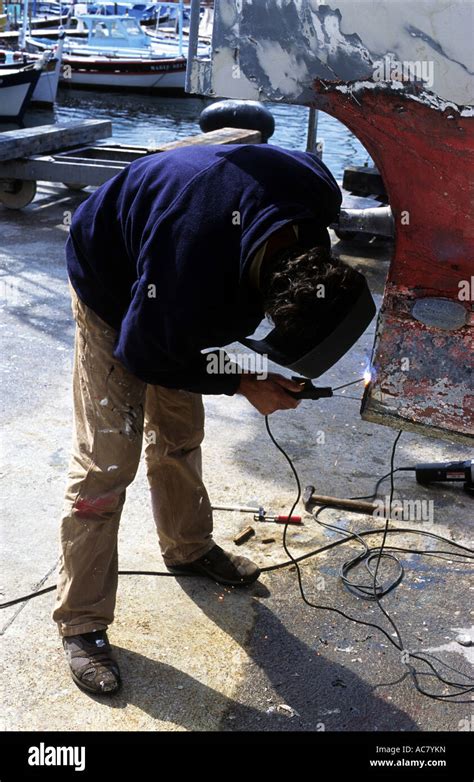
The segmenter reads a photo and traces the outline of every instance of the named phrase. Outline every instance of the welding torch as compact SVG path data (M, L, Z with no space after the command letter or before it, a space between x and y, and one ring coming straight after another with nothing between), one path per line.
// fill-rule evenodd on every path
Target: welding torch
M311 380L293 376L291 380L301 385L301 390L297 392L286 390L289 395L298 400L316 400L322 398L328 398L333 396L333 389L330 387L317 387L312 384Z

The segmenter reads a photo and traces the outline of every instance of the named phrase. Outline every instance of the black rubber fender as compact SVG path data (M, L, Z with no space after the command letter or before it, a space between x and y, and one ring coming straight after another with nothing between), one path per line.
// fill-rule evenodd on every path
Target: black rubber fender
M267 108L257 101L245 100L233 100L229 99L216 102L206 107L201 113L199 120L200 129L205 133L227 127L240 128L260 131L262 138L262 142L266 142L273 134L275 129L275 121L273 116Z

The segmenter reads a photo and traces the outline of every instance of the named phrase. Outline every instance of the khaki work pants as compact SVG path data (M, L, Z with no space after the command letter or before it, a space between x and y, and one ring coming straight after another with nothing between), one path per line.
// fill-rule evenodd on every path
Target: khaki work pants
M70 286L76 329L73 380L74 426L73 446L60 533L62 553L56 601L52 617L57 623L60 635L68 636L105 628L113 621L118 577L117 535L127 487L133 480L139 464L143 438L152 509L164 562L173 565L189 562L205 554L214 544L212 538L212 512L207 492L202 482L201 445L204 435L204 410L201 395L147 384L132 375L112 355L117 333L81 301Z

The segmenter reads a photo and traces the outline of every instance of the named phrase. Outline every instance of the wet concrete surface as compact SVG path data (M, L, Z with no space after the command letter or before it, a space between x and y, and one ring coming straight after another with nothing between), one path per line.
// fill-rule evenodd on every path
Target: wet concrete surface
M434 701L417 693L398 652L377 629L356 625L330 611L313 609L302 602L295 569L286 568L264 573L251 589L231 590L199 578L124 576L120 577L116 619L108 634L117 651L125 682L123 692L110 702L81 693L70 679L51 614L53 593L1 611L2 651L8 685L2 719L5 730L183 730L239 731L460 730L472 714L469 704ZM43 185L35 202L19 213L1 209L2 398L3 512L1 601L56 583L58 557L58 530L71 436L71 382L73 327L65 269L64 246L71 214L85 196L58 186ZM320 493L347 496L371 494L376 479L388 471L394 430L361 421L358 410L362 386L355 385L342 392L343 397L303 403L295 412L274 414L270 420L273 432L294 461L303 485L313 482ZM209 493L214 504L260 504L279 513L289 510L296 492L288 465L267 438L263 418L241 397L206 397L207 431L204 449L204 469ZM473 649L456 641L472 624L468 563L451 554L436 558L410 552L399 553L405 569L405 579L381 602L399 626L405 650L431 652L450 667L469 675ZM376 604L349 595L339 579L340 565L361 547L352 542L305 561L301 568L304 591L310 602L335 608L394 632ZM459 488L421 489L409 472L395 478L399 498L429 502L433 519L390 524L437 533L467 546L472 535L472 500ZM128 494L119 539L121 569L163 570L142 467ZM215 538L220 544L253 558L264 568L286 561L280 526L254 523L257 535L237 551L231 540L239 529L253 520L242 513L215 513ZM465 447L404 432L397 450L396 465L472 456ZM337 243L334 250L366 273L380 304L391 247L377 242L367 247ZM361 377L371 351L374 323L352 351L318 382L335 386ZM293 556L302 555L340 537L305 516L303 528L289 530L287 541ZM383 525L383 520L328 510L321 518L354 532ZM401 548L455 551L448 544L414 534L393 535L388 540ZM430 676L419 678L429 691L447 692ZM461 674L445 668L446 678L460 679ZM388 579L388 563L380 571Z

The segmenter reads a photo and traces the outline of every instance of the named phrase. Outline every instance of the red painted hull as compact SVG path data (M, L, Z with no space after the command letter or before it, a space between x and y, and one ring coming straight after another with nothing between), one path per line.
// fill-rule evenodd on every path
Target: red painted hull
M474 172L474 117L463 115L462 108L450 105L434 107L427 102L431 100L412 87L413 95L396 90L389 84L352 86L318 81L315 85L317 107L335 116L350 128L367 148L383 177L394 216L396 229L395 253L390 267L373 357L376 375L364 399L363 415L366 419L416 429L426 426L426 434L444 434L463 441L474 436L474 401L471 376L473 337L472 298L465 296L474 271L474 221L472 183ZM429 299L428 306L434 309L436 324L422 322L413 314L414 303ZM446 303L455 313L456 323L442 317Z

